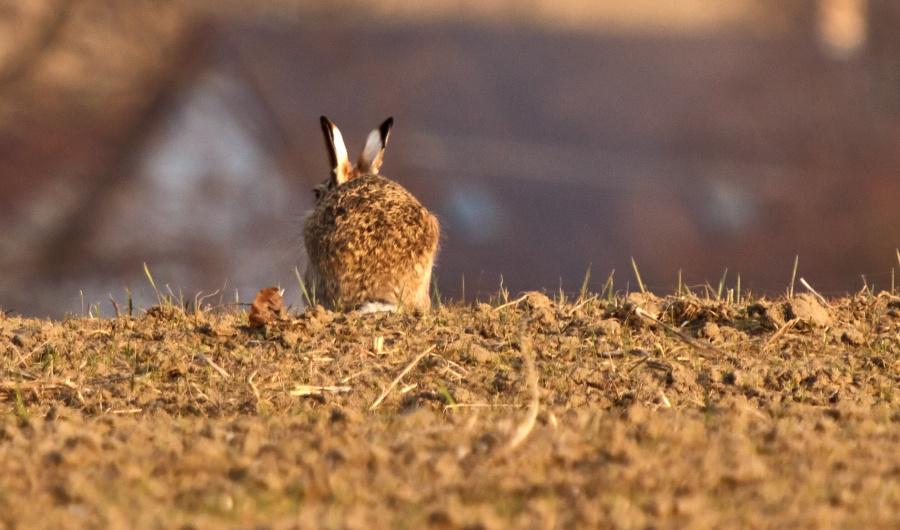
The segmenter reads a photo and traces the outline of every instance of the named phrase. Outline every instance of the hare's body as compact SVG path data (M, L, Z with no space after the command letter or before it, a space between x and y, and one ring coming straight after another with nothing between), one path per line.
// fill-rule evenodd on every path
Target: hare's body
M386 121L379 130L373 132L356 168L350 167L339 131L330 121L323 117L322 121L333 169L332 177L317 189L316 208L305 221L304 236L308 259L305 281L316 297L328 307L340 310L360 309L364 311L391 310L405 307L425 310L430 307L429 291L432 268L439 240L438 221L403 187L377 173L392 120Z

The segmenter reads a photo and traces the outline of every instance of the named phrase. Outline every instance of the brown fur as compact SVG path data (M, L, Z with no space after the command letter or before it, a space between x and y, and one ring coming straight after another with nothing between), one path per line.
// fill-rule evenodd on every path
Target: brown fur
M317 188L320 194L315 209L304 222L304 237L308 258L305 280L321 303L336 310L352 310L370 302L378 302L395 306L425 310L430 307L429 289L432 268L439 241L439 226L437 220L402 186L376 173L360 174L355 168L347 173L349 179L338 185L334 176ZM382 125L382 146L388 134ZM326 131L326 144L330 140Z

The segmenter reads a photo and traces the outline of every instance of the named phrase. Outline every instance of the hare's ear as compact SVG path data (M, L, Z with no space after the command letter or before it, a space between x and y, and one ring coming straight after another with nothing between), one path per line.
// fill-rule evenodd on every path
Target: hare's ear
M384 150L393 124L393 118L391 117L381 124L379 128L372 131L368 137L363 151L359 158L357 166L360 173L378 173L383 161Z
M337 126L330 121L327 117L321 116L321 122L326 146L329 156L332 173L332 179L335 185L341 185L352 177L353 169L350 163L345 145L341 134Z

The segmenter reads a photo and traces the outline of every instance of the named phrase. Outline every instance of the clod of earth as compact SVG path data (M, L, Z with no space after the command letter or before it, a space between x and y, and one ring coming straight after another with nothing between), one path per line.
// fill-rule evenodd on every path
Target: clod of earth
M817 327L823 327L831 324L831 318L827 309L811 294L804 293L796 296L789 300L785 305L787 319L795 318Z

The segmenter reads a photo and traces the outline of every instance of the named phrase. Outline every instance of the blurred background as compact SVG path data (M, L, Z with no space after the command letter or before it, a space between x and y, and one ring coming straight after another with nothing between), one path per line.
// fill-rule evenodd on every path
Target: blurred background
M258 289L278 284L286 288L286 303L302 304L293 267L303 268L302 218L312 206L312 187L327 176L328 167L318 119L324 113L339 125L354 157L369 131L390 115L396 119L382 172L410 189L442 222L442 246L435 274L442 297L468 300L505 289L577 292L590 269L589 289L599 291L613 269L616 289L636 289L632 257L647 287L663 295L674 290L681 272L685 285L717 287L727 269L726 284L759 294L784 292L799 255L799 274L825 295L891 287L900 241L900 6L896 0L447 0L404 2L391 0L1 0L0 5L0 309L38 317L86 314L93 303L111 315L113 297L124 311L128 289L136 306L147 308L157 300L143 263L160 291L193 300L250 302Z

